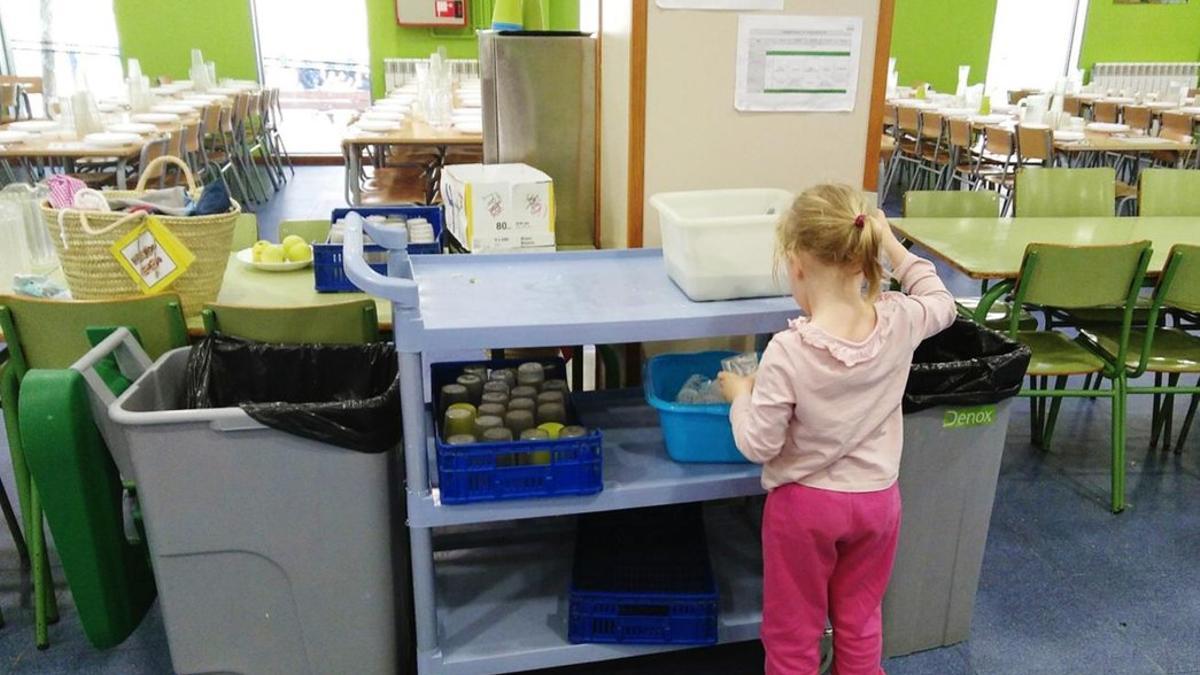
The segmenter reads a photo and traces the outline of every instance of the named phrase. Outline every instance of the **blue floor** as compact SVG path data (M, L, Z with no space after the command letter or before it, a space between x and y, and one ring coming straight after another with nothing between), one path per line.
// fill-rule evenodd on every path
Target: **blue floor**
M1141 398L1131 401L1128 425L1128 510L1117 517L1108 513L1108 403L1068 400L1064 405L1053 451L1044 452L1030 445L1027 405L1020 403L1013 410L969 643L890 660L885 664L888 674L984 675L1200 673L1200 431L1194 433L1180 456L1149 451L1149 400ZM5 533L0 539L0 606L8 623L0 632L0 672L25 673L87 672L119 675L172 672L157 607L129 641L117 649L98 653L86 643L58 570L63 619L51 629L52 648L41 653L34 648L29 596ZM756 642L550 671L562 675L656 675L663 673L738 675L761 672L762 652ZM277 207L288 218L315 217L330 207L300 199ZM957 294L972 294L976 284L946 270L941 271Z

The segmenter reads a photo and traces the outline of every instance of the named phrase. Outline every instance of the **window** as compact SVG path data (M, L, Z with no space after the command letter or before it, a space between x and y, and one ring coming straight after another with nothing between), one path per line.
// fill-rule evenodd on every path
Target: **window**
M81 87L87 88L99 98L120 95L124 90L124 86L117 30L111 0L24 0L0 3L0 20L3 24L6 58L14 75L44 77L43 88L47 97L68 96Z
M1070 75L1078 61L1080 44L1088 4L1087 0L998 0L987 71L987 94L1001 101L1007 91L1026 89L1052 90L1059 78Z
M289 151L294 154L338 154L341 150L341 136L352 115L370 105L370 78L366 10L363 0L335 3L324 0L255 0L254 6L264 86L279 88L283 114L279 122L280 132Z

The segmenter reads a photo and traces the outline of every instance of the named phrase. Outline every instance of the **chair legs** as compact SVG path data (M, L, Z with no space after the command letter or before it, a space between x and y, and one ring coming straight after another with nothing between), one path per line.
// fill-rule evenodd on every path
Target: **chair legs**
M1111 509L1114 514L1123 511L1125 507L1125 483L1126 475L1125 458L1126 432L1125 427L1126 405L1126 382L1123 372L1113 379L1114 390L1112 400L1112 409L1111 422L1112 426Z
M1189 407L1180 430L1174 450L1175 454L1181 454L1186 439L1191 426L1194 420L1200 400L1200 394L1193 394L1191 397Z

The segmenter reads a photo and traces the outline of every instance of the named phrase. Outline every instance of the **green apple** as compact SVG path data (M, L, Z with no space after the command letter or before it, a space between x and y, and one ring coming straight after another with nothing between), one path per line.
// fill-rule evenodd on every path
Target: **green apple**
M252 247L252 260L256 263L261 261L263 251L272 245L271 242L264 240L258 240Z
M302 240L289 243L285 239L284 247L287 260L291 262L306 262L312 260L313 256L312 249L309 245Z
M270 264L281 263L285 261L286 256L284 248L280 245L270 245L262 251L261 258L261 262Z
M280 242L286 251L296 245L307 245L307 243L302 236L293 234L286 237Z

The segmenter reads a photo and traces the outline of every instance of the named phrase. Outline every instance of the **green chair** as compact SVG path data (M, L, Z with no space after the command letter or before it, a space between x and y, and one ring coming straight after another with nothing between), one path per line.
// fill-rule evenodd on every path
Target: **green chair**
M987 191L909 191L905 193L904 206L905 217L924 218L998 218L1000 211L1000 197L997 192ZM996 302L991 307L983 324L1000 331L1006 328L1011 305L1005 302ZM967 317L972 317L980 300L979 296L956 298L959 313ZM1036 328L1036 319L1023 309L1020 313L1022 329ZM982 290L986 292L987 282L983 281Z
M1152 432L1150 448L1156 447L1161 436L1164 451L1171 447L1171 432L1175 394L1191 394L1191 401L1175 446L1175 452L1180 453L1200 401L1200 380L1193 386L1179 386L1182 375L1200 375L1200 337L1179 328L1170 328L1158 325L1158 313L1163 309L1200 313L1200 246L1178 245L1172 248L1155 293L1146 327L1131 329L1128 350L1124 362L1128 379L1138 378L1148 372L1155 375L1154 387L1127 385L1128 394L1153 394ZM1120 351L1120 333L1111 327L1098 327L1083 331L1082 335L1114 360Z
M255 215L251 213L242 213L236 220L234 233L231 246L231 251L236 252L251 247L258 239L257 219Z
M1095 348L1091 342L1051 330L1020 331L1017 317L1010 317L1009 334L1029 347L1032 355L1027 373L1031 385L1020 394L1031 399L1031 435L1034 443L1048 450L1063 397L1109 398L1112 402L1111 470L1112 474L1111 508L1114 513L1124 510L1126 369L1125 364L1135 305L1151 255L1150 243L1146 241L1112 246L1076 247L1035 243L1028 246L1013 293L1015 304L1067 310L1096 307L1123 307L1123 318L1112 355ZM1112 382L1111 388L1067 390L1069 377L1101 375ZM1014 281L1004 281L991 290L984 302L1014 287Z
M157 595L145 537L140 534L136 543L127 540L122 506L125 492L124 482L94 421L85 376L71 369L36 369L28 372L21 385L19 416L26 460L45 512L85 635L94 647L104 649L119 645L138 627ZM107 377L98 366L96 370L115 395L120 393L131 384L121 376Z
M1139 184L1139 215L1145 217L1200 216L1200 171L1180 169L1145 169L1140 173Z
M989 191L969 191L954 190L950 191L909 191L905 193L904 206L904 217L935 218L998 218L1000 211L1000 199L998 193Z
M263 342L278 343L359 344L380 341L376 304L373 300L363 299L343 303L292 308L263 308L209 304L201 311L207 333L220 332L224 334Z
M280 241L290 235L299 235L307 242L325 243L332 224L327 220L294 220L292 221L282 221L279 225L279 237Z
M173 293L108 301L51 301L0 295L0 326L10 353L9 361L0 375L0 400L4 401L3 411L25 531L33 569L36 644L40 649L48 646L48 623L56 620L57 612L46 555L40 498L31 482L19 425L20 385L30 369L65 369L92 348L86 334L89 327L127 326L138 332L148 353L154 358L171 349L187 345L187 327L178 296Z
M1111 168L1068 169L1064 168L1023 168L1017 172L1015 187L1015 214L1020 217L1063 217L1114 216L1116 199L1116 171Z

